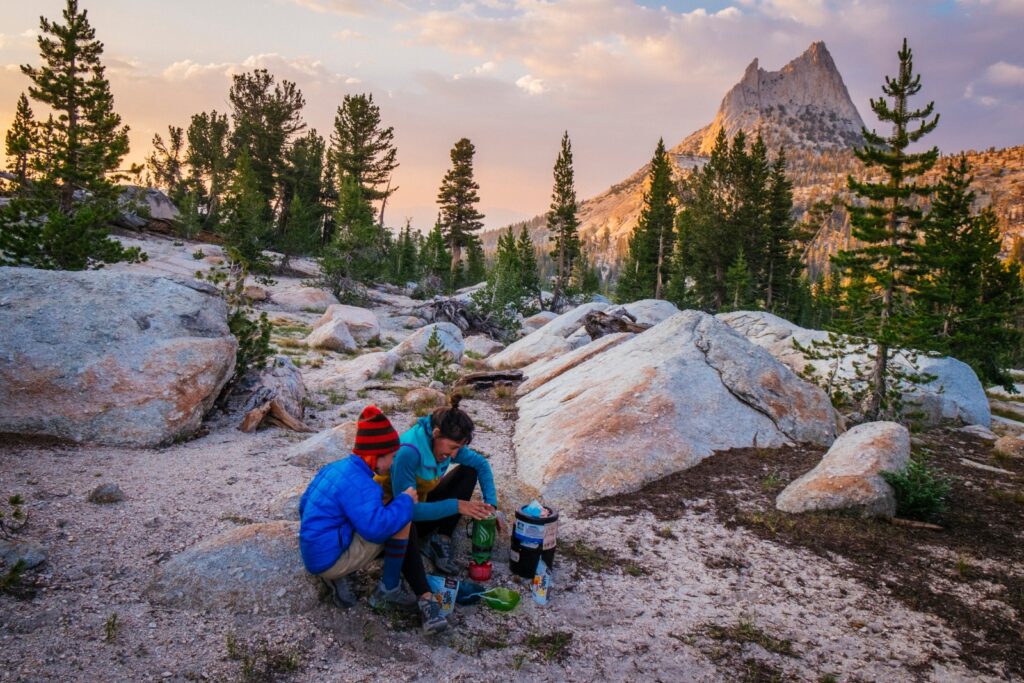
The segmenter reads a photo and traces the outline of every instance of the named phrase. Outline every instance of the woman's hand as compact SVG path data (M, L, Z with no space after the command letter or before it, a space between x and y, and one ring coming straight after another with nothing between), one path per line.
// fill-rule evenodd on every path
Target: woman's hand
M459 500L458 505L458 511L460 515L464 515L474 519L482 520L491 516L494 512L494 508L486 503L479 501L467 501Z
M415 487L410 486L402 492L407 495L411 498L414 503L418 503L418 496L417 491Z

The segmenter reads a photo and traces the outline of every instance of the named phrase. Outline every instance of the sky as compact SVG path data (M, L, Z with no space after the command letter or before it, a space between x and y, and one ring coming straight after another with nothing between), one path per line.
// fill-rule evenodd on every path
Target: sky
M327 137L344 94L371 93L386 125L394 126L399 164L385 222L428 229L437 215L436 196L454 141L467 136L476 146L475 168L486 226L497 227L542 213L550 202L552 171L563 131L569 132L573 147L578 196L587 199L626 177L649 160L660 136L670 147L712 119L724 95L755 57L766 70L777 70L817 40L825 41L863 118L873 128L869 99L880 95L884 76L895 73L900 42L907 36L922 78L921 104L933 99L942 121L928 140L946 152L1024 144L1024 0L706 0L160 0L79 0L101 40L117 111L131 128L131 162L150 154L152 136L172 125L186 127L193 112L227 110L231 75L265 67L279 78L296 82L307 99L304 121ZM17 65L40 63L36 43L40 15L58 19L65 1L0 2L0 130L10 126L17 97L29 84Z

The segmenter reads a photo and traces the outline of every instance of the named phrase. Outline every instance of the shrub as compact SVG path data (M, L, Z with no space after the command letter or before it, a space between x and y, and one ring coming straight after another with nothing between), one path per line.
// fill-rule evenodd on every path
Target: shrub
M894 489L897 506L897 516L925 521L940 515L946 510L948 497L953 479L941 475L929 466L924 458L915 456L911 460L906 470L900 473L882 472L882 477Z
M444 347L438 335L438 328L434 326L422 357L424 362L410 369L413 374L418 377L423 377L431 381L437 381L446 386L450 385L458 377L458 373L449 367L453 360L451 355Z

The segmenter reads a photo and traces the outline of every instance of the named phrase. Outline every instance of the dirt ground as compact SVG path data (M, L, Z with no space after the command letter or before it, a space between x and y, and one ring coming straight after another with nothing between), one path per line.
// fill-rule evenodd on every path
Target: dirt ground
M916 438L937 465L960 478L941 532L833 516L789 517L773 512L772 501L784 485L814 465L821 450L738 451L716 455L692 470L658 481L636 494L597 501L578 510L562 510L552 600L544 607L531 602L528 587L509 576L507 535L499 539L493 584L514 587L525 596L516 611L505 615L480 606L457 609L448 632L424 638L414 618L399 612L376 613L364 603L345 611L323 603L307 614L286 616L167 609L149 603L142 594L162 563L175 554L236 525L269 520L268 502L285 490L308 483L314 473L284 461L284 453L304 436L272 428L248 435L235 430L240 415L217 413L202 437L161 449L138 450L9 442L0 444L0 495L22 495L30 519L17 537L41 543L49 559L12 592L0 593L0 681L242 681L511 680L790 681L1002 681L1022 678L1021 620L1023 607L1020 464L994 460L986 446L958 433L937 432ZM369 391L340 393L319 388L344 357L285 348L301 363L311 389L307 421L318 430L355 417L369 401L384 405L398 430L408 428L416 418L399 401L411 378L400 375ZM479 427L473 446L491 457L505 513L529 501L532 492L515 483L514 403L493 391L481 391L464 402ZM88 491L106 481L120 486L127 499L108 506L86 502ZM298 335L317 315L282 315L278 336ZM998 474L962 465L960 457L1012 471ZM381 321L401 318L402 311L376 304ZM386 347L408 333L387 324ZM371 571L359 579L368 593L374 579Z

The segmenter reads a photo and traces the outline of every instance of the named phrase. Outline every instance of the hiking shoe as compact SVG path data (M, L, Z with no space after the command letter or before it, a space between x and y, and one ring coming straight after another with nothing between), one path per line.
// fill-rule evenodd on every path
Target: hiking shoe
M328 589L331 600L336 607L343 608L349 608L355 605L358 601L351 584L349 577L343 576L332 580L321 578L321 580Z
M403 588L401 582L392 589L386 589L382 582L378 582L373 592L368 599L370 606L377 609L390 605L396 605L400 607L410 608L416 606L417 602L417 598Z
M443 574L448 575L453 575L457 573L458 569L455 563L452 539L450 537L438 534L434 534L424 548L423 553L427 558L431 560L438 571Z
M418 607L421 617L422 628L425 633L430 634L436 634L446 629L448 625L447 619L441 612L441 606L436 600L432 599L420 598L418 601Z

